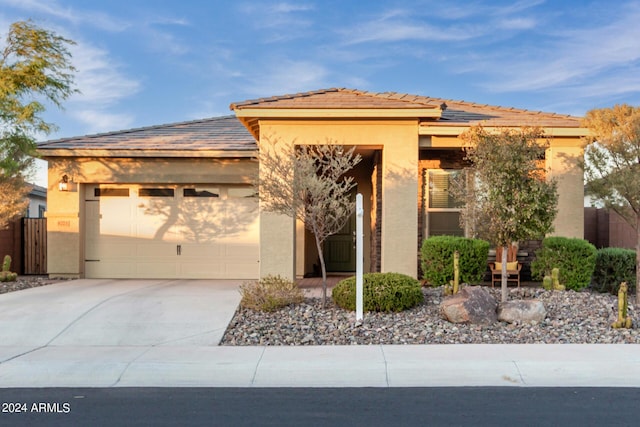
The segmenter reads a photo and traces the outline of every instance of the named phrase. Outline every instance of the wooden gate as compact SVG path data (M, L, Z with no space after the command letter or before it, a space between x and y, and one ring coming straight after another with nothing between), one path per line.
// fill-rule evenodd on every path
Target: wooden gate
M22 222L23 254L23 274L27 275L31 274L36 275L47 274L47 261L46 257L47 251L47 233L46 218L23 218Z

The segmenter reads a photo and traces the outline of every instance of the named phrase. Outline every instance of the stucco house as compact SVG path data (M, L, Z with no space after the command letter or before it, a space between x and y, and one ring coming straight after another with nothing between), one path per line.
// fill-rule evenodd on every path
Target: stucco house
M458 224L459 214L447 192L450 177L463 167L460 134L472 125L482 123L486 128L530 125L543 127L551 143L544 159L550 175L559 181L559 211L555 224L555 235L583 237L583 175L571 160L582 155L580 137L586 135L577 117L396 93L374 93L349 89L328 89L234 103L230 107L235 115L42 142L38 152L49 162L48 239L48 273L53 276L100 278L219 278L250 279L272 273L294 278L313 272L318 257L312 239L301 224L288 217L261 211L250 182L261 171L257 159L258 146L276 138L285 144L314 144L330 142L355 147L364 159L352 173L365 200L365 271L394 271L416 276L418 272L418 250L421 240L429 235L463 233ZM325 249L329 271L354 271L351 221L343 232L327 240Z

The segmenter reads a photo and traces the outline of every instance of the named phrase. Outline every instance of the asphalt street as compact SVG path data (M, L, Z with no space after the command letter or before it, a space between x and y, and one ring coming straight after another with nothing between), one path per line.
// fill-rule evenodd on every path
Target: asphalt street
M636 426L640 415L640 388L524 388L502 387L449 387L445 388L162 388L98 388L0 389L1 414L0 425L5 426L176 426L474 426Z

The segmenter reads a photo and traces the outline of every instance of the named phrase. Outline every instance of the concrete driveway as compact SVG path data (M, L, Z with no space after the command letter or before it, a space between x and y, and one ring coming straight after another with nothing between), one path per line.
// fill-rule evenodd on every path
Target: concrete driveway
M129 365L151 351L164 348L186 354L193 350L217 347L230 320L233 316L240 299L238 288L241 282L233 281L203 280L99 280L80 279L0 295L0 387L87 385L104 386L117 384Z
M0 295L0 345L26 347L61 346L153 346L173 345L188 346L218 345L241 299L238 290L239 282L207 280L100 280L82 279L62 282L47 286Z

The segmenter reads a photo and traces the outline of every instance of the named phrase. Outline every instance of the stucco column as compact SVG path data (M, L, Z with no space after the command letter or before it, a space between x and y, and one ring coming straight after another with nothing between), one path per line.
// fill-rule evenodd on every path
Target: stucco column
M382 156L383 171L382 188L381 271L403 273L415 278L417 274L417 267L418 185L418 163L419 155L417 130L413 127L407 126L402 128L398 127L392 141L385 143Z
M62 176L69 173L58 164L50 160L48 179L49 185L47 191L47 271L50 277L79 278L83 272L81 254L82 241L80 231L81 227L80 218L81 189L81 185L73 184L69 187L69 191L60 191L58 185ZM71 180L75 182L75 177L68 175Z
M584 210L583 171L577 164L577 160L583 156L582 148L578 146L553 146L546 151L546 164L549 176L556 179L558 183L558 213L554 222L554 231L552 235L575 238L584 238Z
M295 280L296 276L296 221L292 218L285 215L270 212L266 212L263 208L263 201L260 201L260 278L264 277L268 275L278 275L291 280ZM280 142L277 149L287 149L286 143ZM259 172L262 177L264 170L264 164L259 164ZM268 141L264 140L259 145L268 144Z

